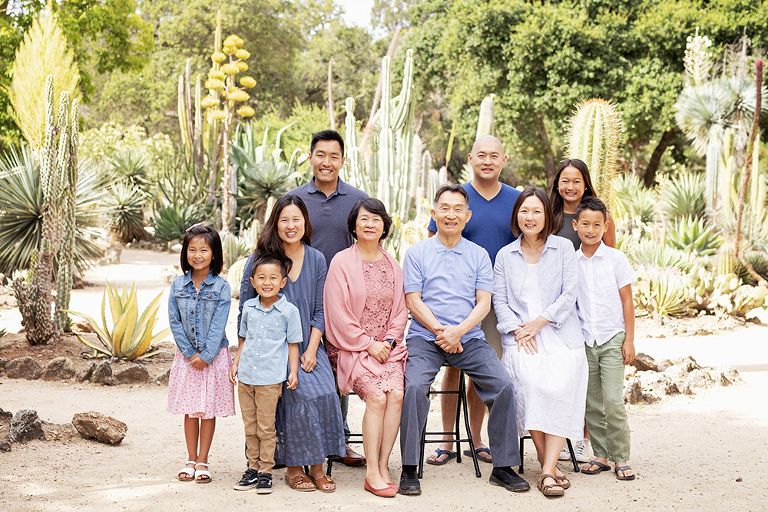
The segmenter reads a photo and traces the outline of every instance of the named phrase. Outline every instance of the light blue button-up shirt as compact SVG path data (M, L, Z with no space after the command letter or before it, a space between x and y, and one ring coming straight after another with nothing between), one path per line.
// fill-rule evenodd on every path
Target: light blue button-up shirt
M464 321L476 306L476 290L493 292L493 270L488 252L478 245L463 238L451 249L446 248L439 240L437 235L411 246L407 251L403 265L405 293L421 292L421 299L443 325L454 326ZM414 318L409 328L407 338L420 337L426 340L436 341L436 336ZM485 339L479 323L460 338L462 343L475 338Z
M210 272L197 291L191 275L188 271L185 275L176 277L170 287L168 312L170 328L177 346L187 360L199 351L202 360L209 364L215 359L221 348L228 346L225 330L230 309L231 295L229 283L220 276L213 276Z
M268 385L286 382L289 370L288 363L289 348L287 343L300 343L303 339L300 314L298 308L289 302L281 292L277 302L265 310L258 296L245 302L243 306L239 336L245 339L238 366L238 380L248 385Z

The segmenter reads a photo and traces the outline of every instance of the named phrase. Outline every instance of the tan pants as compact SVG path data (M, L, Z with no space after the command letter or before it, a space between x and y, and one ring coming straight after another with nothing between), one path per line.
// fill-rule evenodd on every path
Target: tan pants
M503 354L501 335L497 329L498 320L492 305L486 317L481 321L481 328L490 347L496 351L497 356L501 361Z
M245 437L247 447L246 452L249 468L261 473L266 473L270 474L275 464L274 457L276 442L275 417L277 404L282 392L282 383L258 386L238 382L238 395L244 427Z

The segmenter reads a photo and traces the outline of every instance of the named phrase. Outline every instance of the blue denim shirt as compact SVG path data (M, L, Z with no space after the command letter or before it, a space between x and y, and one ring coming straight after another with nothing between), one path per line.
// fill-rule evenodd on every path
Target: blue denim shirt
M170 327L178 348L187 359L199 352L202 360L209 364L215 359L221 348L229 346L225 331L230 309L231 295L229 283L222 277L209 274L201 284L199 293L196 288L189 272L184 275L175 278L171 285L168 310Z
M576 303L578 283L578 271L575 254L572 243L567 239L553 235L549 235L539 259L539 274L542 309L541 316L549 321L555 332L568 348L574 349L584 345L584 338L576 309ZM519 328L519 324L523 323L520 313L526 311L526 306L519 300L525 276L525 259L520 246L521 240L519 238L500 250L497 256L494 268L494 285L493 302L498 321L497 328L503 338Z

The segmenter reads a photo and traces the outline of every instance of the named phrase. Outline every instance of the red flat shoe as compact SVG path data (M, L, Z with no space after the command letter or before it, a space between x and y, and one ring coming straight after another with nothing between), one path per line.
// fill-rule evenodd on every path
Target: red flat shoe
M368 482L365 478L364 489L367 491L372 493L377 496L381 497L392 498L397 494L397 490L388 484L387 487L379 489L373 488Z

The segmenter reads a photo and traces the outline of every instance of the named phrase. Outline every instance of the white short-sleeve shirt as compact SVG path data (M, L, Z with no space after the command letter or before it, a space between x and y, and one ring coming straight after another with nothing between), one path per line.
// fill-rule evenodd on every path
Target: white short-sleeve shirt
M636 282L635 273L625 254L619 250L611 248L601 243L591 258L587 258L580 249L576 254L579 276L577 310L587 346L602 345L620 332L625 332L624 315L619 290L625 286Z

